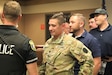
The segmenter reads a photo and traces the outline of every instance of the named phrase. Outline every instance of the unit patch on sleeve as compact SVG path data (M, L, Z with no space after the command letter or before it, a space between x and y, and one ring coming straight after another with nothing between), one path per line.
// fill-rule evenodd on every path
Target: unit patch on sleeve
M85 48L83 48L83 52L86 53L88 53L88 50Z
M36 51L35 45L34 44L32 40L30 40L29 43L31 47L32 50L35 51Z

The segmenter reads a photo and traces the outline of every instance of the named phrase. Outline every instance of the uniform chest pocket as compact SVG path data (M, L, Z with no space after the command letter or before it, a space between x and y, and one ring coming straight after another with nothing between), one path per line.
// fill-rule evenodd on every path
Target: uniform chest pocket
M61 49L60 50L60 58L63 59L67 59L71 58L71 56L70 52L69 47L65 47Z

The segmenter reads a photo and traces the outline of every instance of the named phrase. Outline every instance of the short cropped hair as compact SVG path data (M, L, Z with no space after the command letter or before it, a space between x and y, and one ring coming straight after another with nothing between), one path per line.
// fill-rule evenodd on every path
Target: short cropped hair
M61 12L59 13L57 13L53 15L50 19L57 19L59 24L60 25L66 22L66 18L65 18L63 13Z
M83 14L78 13L74 13L70 15L72 16L76 16L84 22L84 26L86 22L86 19Z
M4 2L3 13L6 19L11 20L9 21L13 21L16 20L19 15L22 15L22 12L21 7L19 3L15 1L9 1L5 3Z

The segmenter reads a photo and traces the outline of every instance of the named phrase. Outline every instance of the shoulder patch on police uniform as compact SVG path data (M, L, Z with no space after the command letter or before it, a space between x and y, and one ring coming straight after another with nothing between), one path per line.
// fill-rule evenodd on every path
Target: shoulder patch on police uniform
M32 50L35 51L36 51L36 49L33 41L31 40L30 39L29 43L31 47Z
M85 48L83 48L83 52L86 53L88 53L88 50Z

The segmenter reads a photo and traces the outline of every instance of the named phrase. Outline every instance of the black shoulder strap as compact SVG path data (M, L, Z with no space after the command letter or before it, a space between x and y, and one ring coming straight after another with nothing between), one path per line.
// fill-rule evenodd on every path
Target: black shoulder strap
M23 57L21 56L19 52L16 52L18 51L13 48L11 48L10 44L3 38L4 36L5 35L1 36L0 34L0 39L6 44L8 45L8 48L12 49L22 60L25 64L25 61Z

